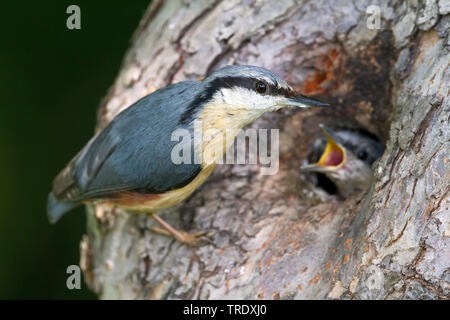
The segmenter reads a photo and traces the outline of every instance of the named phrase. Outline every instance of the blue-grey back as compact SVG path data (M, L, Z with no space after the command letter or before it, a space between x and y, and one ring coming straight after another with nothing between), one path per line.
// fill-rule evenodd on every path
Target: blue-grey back
M82 152L76 161L74 167L74 175L75 181L82 193L84 198L94 197L122 190L140 190L157 193L162 192L185 185L195 177L201 169L199 164L174 164L171 160L172 149L179 141L171 141L172 133L180 127L180 118L186 108L195 98L201 89L202 83L187 81L167 86L143 98L119 114L101 131L95 136ZM193 138L192 123L183 128L189 130ZM192 145L192 154L194 149Z

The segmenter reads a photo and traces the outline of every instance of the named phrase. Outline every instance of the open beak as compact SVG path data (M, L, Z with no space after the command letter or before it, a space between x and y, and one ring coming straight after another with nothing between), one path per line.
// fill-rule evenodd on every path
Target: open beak
M283 104L286 106L290 106L297 107L306 108L318 106L321 107L329 106L329 104L320 101L300 94L299 94L292 98L286 98L286 100Z
M333 131L322 124L319 124L325 135L327 140L327 144L324 151L321 156L318 162L311 164L306 165L301 167L301 170L305 172L311 171L324 173L340 169L342 167L343 167L347 160L347 153L345 148L339 143L340 139Z

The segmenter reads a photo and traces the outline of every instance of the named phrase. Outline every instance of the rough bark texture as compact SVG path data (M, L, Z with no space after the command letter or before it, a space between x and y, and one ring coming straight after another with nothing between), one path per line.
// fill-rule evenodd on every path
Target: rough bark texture
M431 299L450 298L449 129L449 46L450 4L448 0L406 1L360 1L328 0L302 1L172 1L154 0L140 23L118 76L99 111L99 128L118 112L143 96L167 84L187 79L198 79L225 64L249 64L262 66L277 72L298 90L332 103L332 109L301 112L283 111L266 115L251 126L257 128L280 128L280 171L274 176L262 176L257 165L219 165L207 182L186 201L160 214L170 222L190 232L202 230L214 231L213 244L192 248L150 231L153 221L146 217L104 207L88 207L88 233L82 241L82 265L87 283L101 298L138 299ZM380 137L386 144L386 152L374 166L375 178L368 192L341 201L315 187L298 171L312 141L320 135L318 123L349 128L363 127ZM381 9L381 27L372 30L367 27L369 5L378 5Z

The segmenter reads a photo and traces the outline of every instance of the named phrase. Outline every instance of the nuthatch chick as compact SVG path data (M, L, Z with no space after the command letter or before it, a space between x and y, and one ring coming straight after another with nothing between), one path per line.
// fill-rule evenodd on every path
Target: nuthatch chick
M320 125L325 135L326 139L318 139L314 144L313 151L316 155L315 163L306 165L301 167L301 171L322 173L336 185L338 193L344 198L366 189L372 180L372 172L371 167L372 163L380 157L384 151L384 145L370 136L361 132L346 130L335 132L322 124ZM317 156L320 151L319 157Z
M110 204L134 212L148 214L164 227L167 233L184 243L196 245L201 234L189 234L173 228L158 216L155 212L175 205L184 200L198 188L212 172L218 159L223 157L223 153L215 154L211 150L224 150L230 146L241 129L258 118L266 112L277 110L284 107L298 107L303 108L328 105L319 101L296 93L282 78L268 70L254 66L227 66L211 74L201 82L185 81L166 86L141 99L117 115L107 126L97 133L57 177L53 183L53 189L48 198L48 215L51 222L55 222L65 213L82 203ZM193 158L199 155L194 153L213 154L214 158L200 157L203 161L177 164L172 161L171 156L172 149L178 142L171 139L172 133L179 128L194 134L194 120L201 120L203 133L212 128L227 136L226 148L217 148L217 144L223 144L223 139L214 134L203 138L200 148L194 145L194 139L187 142L194 150Z

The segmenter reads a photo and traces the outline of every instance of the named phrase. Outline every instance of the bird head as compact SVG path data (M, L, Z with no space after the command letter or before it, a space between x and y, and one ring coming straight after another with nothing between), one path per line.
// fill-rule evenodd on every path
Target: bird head
M372 172L371 167L372 163L382 155L384 147L381 143L369 136L356 131L351 131L347 130L335 132L321 124L320 126L323 131L326 138L326 143L325 148L321 147L323 151L320 156L317 162L310 164L301 167L301 171L323 173L336 185L340 194L345 197L365 189L370 184L372 177ZM320 143L316 146L320 147Z
M203 80L203 91L199 97L209 105L213 105L217 108L221 108L229 115L234 115L234 120L242 121L243 125L251 122L266 112L277 110L284 107L292 107L307 108L317 106L329 106L327 104L312 98L299 94L288 85L284 79L269 70L260 67L252 66L230 66L219 69Z

